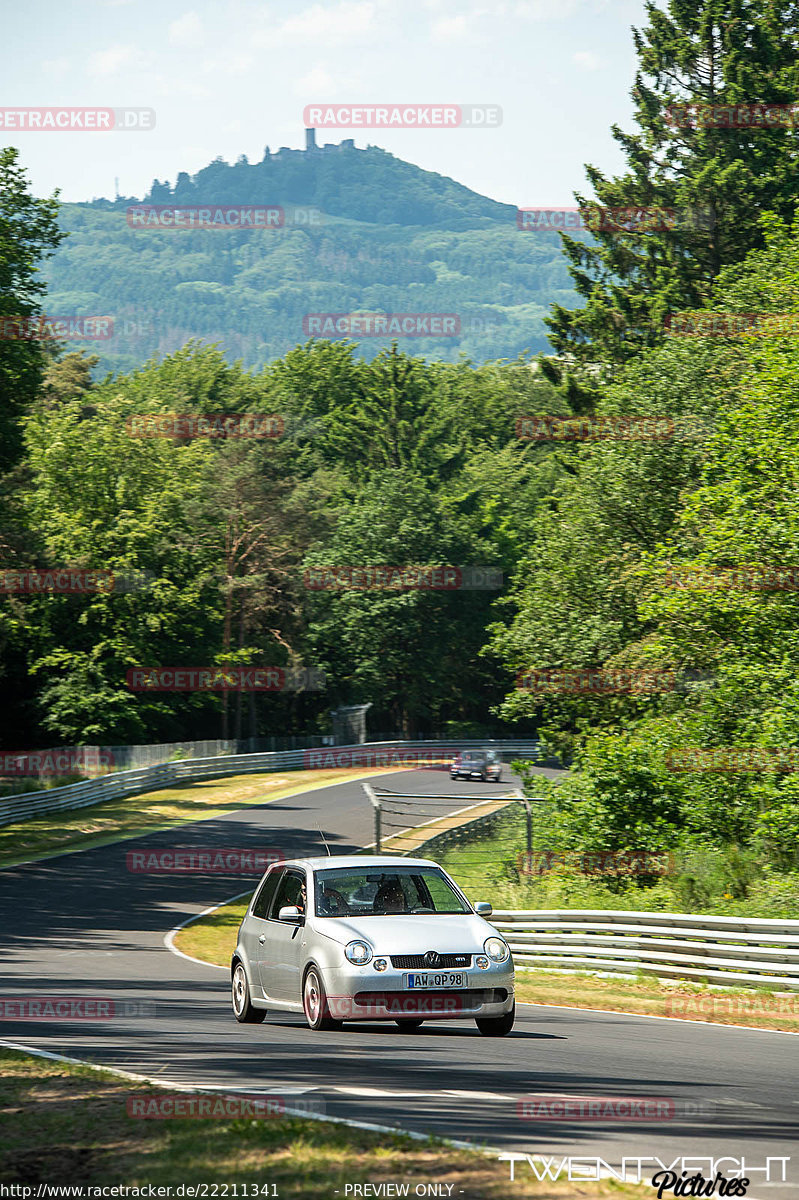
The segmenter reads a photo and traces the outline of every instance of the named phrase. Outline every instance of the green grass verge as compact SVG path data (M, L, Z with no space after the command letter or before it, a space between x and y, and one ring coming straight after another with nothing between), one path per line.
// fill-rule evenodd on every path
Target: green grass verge
M87 849L215 817L253 805L259 805L332 783L364 778L382 772L345 768L334 768L275 773L243 774L222 779L191 782L131 797L106 801L86 808L50 814L0 827L0 868L60 853Z
M285 1200L343 1200L346 1184L408 1183L411 1196L417 1184L452 1184L451 1195L466 1200L505 1200L510 1191L508 1164L475 1152L452 1149L436 1139L418 1141L402 1136L355 1129L339 1124L282 1116L269 1119L143 1119L127 1116L127 1100L133 1095L159 1096L159 1089L124 1081L102 1070L54 1062L0 1049L0 1110L4 1122L0 1150L0 1177L4 1184L116 1185L161 1187L204 1184L225 1186L256 1185ZM575 1194L574 1183L539 1183L518 1169L511 1193L519 1200L571 1199ZM643 1188L611 1182L580 1182L579 1193L582 1200L643 1196Z
M674 849L674 871L659 878L640 880L580 873L577 865L559 865L540 875L520 875L518 863L526 847L525 819L520 805L500 816L492 833L470 839L466 833L461 844L422 851L423 855L437 860L475 899L489 899L497 909L616 909L795 919L799 913L799 872L778 872L763 865L755 851L731 846L723 849L687 843ZM546 816L534 805L534 850L558 849L546 831Z

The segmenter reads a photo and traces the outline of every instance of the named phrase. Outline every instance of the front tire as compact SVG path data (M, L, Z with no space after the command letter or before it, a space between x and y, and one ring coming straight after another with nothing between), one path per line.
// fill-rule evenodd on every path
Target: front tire
M266 1016L266 1011L262 1009L257 1009L252 1006L248 981L245 969L242 963L238 962L233 972L232 979L232 1005L235 1018L239 1023L255 1024L263 1022Z
M508 1013L498 1017L494 1017L476 1018L476 1024L480 1033L484 1036L505 1036L512 1030L515 1018L515 1000L514 1005Z
M319 971L313 966L306 974L303 986L303 1007L309 1028L315 1031L329 1031L341 1028L342 1022L335 1019L331 1016L326 994Z

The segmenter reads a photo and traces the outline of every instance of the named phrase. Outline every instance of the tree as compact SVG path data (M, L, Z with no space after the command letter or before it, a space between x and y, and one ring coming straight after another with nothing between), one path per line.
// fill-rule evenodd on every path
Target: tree
M571 394L577 408L589 402L594 388L571 369L571 363L620 363L662 339L664 319L668 312L701 307L712 296L714 283L722 269L763 244L759 218L767 210L791 219L796 205L795 181L799 163L799 148L794 127L720 128L696 118L669 120L668 106L741 106L757 104L794 104L799 78L796 0L669 0L664 13L651 0L646 5L649 26L632 30L640 63L633 91L637 132L627 134L614 124L613 135L627 157L627 173L609 180L593 165L585 168L597 200L576 196L582 209L674 209L687 215L675 227L626 233L621 228L598 228L593 244L561 234L572 280L585 306L574 310L556 303L548 322L552 346L567 359L565 365L550 364L550 373L567 381L572 373Z
M46 355L41 343L24 336L25 325L15 321L33 317L40 313L45 285L38 276L38 263L53 252L66 235L59 231L57 220L57 192L49 199L37 199L30 194L25 171L18 163L18 152L12 148L0 149L0 322L3 326L0 342L0 473L9 469L20 459L22 443L19 421L38 391L46 364Z

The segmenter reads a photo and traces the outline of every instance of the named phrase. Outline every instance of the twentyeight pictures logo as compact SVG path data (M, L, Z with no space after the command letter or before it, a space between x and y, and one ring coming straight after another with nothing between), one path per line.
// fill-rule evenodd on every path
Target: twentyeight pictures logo
M0 112L0 130L20 132L93 132L150 131L155 128L156 119L155 110L151 108L78 107L27 107L23 108L1 107Z
M483 104L376 103L372 104L311 104L304 108L303 119L305 127L324 128L438 128L495 128L502 124L502 110L499 105Z

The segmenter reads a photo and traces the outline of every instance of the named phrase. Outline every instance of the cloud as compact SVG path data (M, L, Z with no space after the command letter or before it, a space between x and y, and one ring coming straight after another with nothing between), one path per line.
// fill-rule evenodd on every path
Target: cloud
M559 0L558 4L554 5L548 0L519 0L511 6L511 15L516 18L533 21L542 21L567 19L573 16L577 8L584 6L584 0Z
M248 52L239 52L231 51L204 59L201 65L201 70L205 73L217 76L229 76L238 77L250 71L256 63L256 59L254 55Z
M599 69L602 65L602 59L592 51L577 51L572 56L572 62L581 69L587 71L593 71Z
M95 76L107 76L117 74L121 68L138 63L140 56L140 52L136 47L129 45L116 44L103 51L98 51L91 55L88 62L88 73Z
M161 97L177 97L181 96L197 100L209 97L213 94L212 90L203 84L196 82L192 77L180 77L171 74L153 73L148 78L148 89L153 95Z
M41 63L41 69L49 78L62 78L71 68L71 60L65 57L59 57L54 59L46 60Z
M200 18L195 11L189 11L179 18L170 23L168 30L168 38L171 43L179 47L194 48L202 44L205 39L205 32Z
M470 40L476 35L473 27L475 19L481 14L476 12L472 14L460 13L454 16L441 18L434 23L431 29L431 37L437 41L450 42L456 40Z
M274 29L265 28L255 34L254 39L258 45L276 46L296 42L307 42L313 40L323 40L326 45L351 42L365 33L374 33L378 31L376 20L381 0L342 0L332 7L317 3L286 19Z
M318 95L324 95L331 98L340 92L340 88L336 84L333 76L323 66L316 66L303 76L295 80L293 86L294 93L301 96Z

